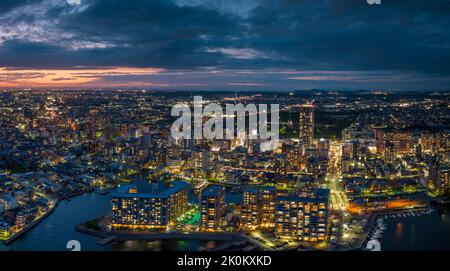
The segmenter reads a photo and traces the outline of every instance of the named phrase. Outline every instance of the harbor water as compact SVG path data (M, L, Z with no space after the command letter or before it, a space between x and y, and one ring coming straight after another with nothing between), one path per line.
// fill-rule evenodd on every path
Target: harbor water
M67 251L66 245L69 240L78 240L81 245L81 250L97 251L106 250L174 250L183 251L213 248L220 244L220 242L191 240L137 241L115 242L102 246L97 243L97 238L75 231L75 226L82 222L87 221L108 213L110 209L110 194L102 195L95 193L88 193L73 198L69 201L62 201L54 212L33 228L9 245L12 250L23 251L32 250L36 251L43 250L52 250ZM383 236L379 239L382 251L403 250L450 250L450 210L436 207L432 213L419 216L398 216L394 218L383 219L388 228L383 232ZM239 202L239 196L228 194L229 200Z
M62 200L54 212L38 224L13 242L9 246L12 250L19 251L67 251L66 245L68 241L73 240L79 241L81 246L81 250L88 251L130 250L149 250L184 251L206 249L212 249L223 242L211 241L185 240L142 241L136 240L132 240L124 242L114 242L103 246L97 243L98 238L75 231L75 226L80 223L90 220L108 213L111 209L110 194L102 195L95 193L87 193L82 195L74 197L70 201ZM237 198L232 197L234 201Z
M394 218L389 218L384 220L387 226L380 241L382 251L429 251L450 250L450 209L443 207L438 208L433 208L433 212L430 214L411 216L398 216Z

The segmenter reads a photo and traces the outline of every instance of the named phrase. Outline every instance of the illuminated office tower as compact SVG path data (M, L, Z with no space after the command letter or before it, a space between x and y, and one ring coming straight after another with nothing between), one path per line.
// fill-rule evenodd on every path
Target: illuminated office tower
M279 238L294 239L304 241L324 241L328 239L329 199L329 189L319 189L310 195L290 195L286 197L281 197L277 199L275 222L275 235Z
M112 195L112 210L111 227L135 228L156 229L164 230L171 224L175 224L178 217L187 212L188 183L181 181L174 181L170 187L162 184L156 184L126 185L120 186Z
M243 202L241 208L241 228L245 230L251 230L256 228L260 225L261 217L260 208L261 204L260 197L260 189L252 187L247 187L243 193Z
M313 143L314 131L314 111L315 107L314 103L310 103L312 104L305 104L301 105L300 110L300 119L299 136L300 144L306 148L311 147L312 143Z
M275 212L276 202L277 192L275 187L271 186L269 186L261 188L261 227L264 228L273 228L275 225Z
M212 185L214 186L210 186L203 191L201 195L201 220L200 229L203 231L218 231L222 225L223 216L224 208L224 202L225 188L221 186Z

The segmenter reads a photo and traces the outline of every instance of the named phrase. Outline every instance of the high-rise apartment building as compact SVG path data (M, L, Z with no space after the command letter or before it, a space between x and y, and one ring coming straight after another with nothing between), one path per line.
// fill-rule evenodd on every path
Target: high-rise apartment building
M275 187L271 186L267 186L260 188L246 188L243 193L243 200L241 208L241 228L245 230L249 230L257 228L273 229L275 225L275 210L277 195L277 191Z
M241 208L241 228L245 230L249 230L257 228L260 224L261 218L260 207L261 209L260 189L253 187L247 187L243 192L243 202Z
M300 118L299 125L300 123L299 132L299 136L300 144L302 144L302 146L306 148L311 146L313 142L314 134L314 111L315 107L314 103L310 103L312 104L305 104L301 105L300 110Z
M312 194L304 195L291 195L284 197L277 198L275 221L275 235L279 238L290 238L303 241L324 241L328 239L329 229L329 189L319 189Z
M181 181L175 181L169 186L154 183L150 184L147 183L139 185L124 185L118 188L112 195L112 211L111 226L113 227L157 229L166 229L171 224L176 223L176 219L187 211L188 195L188 183Z
M201 220L200 229L203 231L219 231L222 225L223 219L224 208L224 204L225 188L221 186L214 185L208 187L202 192L200 201L201 207Z
M271 186L268 186L261 188L261 206L260 210L261 216L261 227L264 228L273 228L275 225L275 209L276 205L277 191L275 187Z

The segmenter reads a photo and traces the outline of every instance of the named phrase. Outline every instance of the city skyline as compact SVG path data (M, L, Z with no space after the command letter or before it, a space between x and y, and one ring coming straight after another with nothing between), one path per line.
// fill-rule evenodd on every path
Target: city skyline
M0 0L0 251L183 251L176 265L219 266L219 260L210 251L264 252L263 260L271 263L273 251L300 254L323 251L450 251L450 0L275 0ZM190 257L191 250L211 255L207 257ZM243 260L239 255L232 255L221 262Z
M380 5L368 5L366 0L325 1L220 1L208 0L135 1L132 5L121 1L89 0L58 0L14 1L4 0L0 15L0 88L20 89L25 88L40 89L142 88L165 90L224 90L228 91L249 90L259 91L280 90L287 91L304 89L383 90L447 90L450 82L450 33L448 29L450 9L447 1L385 1Z

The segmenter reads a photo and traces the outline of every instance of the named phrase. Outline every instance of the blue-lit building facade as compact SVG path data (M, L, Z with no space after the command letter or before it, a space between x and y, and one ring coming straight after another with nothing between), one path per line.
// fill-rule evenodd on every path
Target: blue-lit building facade
M163 230L176 223L176 219L187 211L188 205L188 183L181 181L174 181L170 186L161 186L154 184L149 184L143 187L139 187L136 185L125 185L118 188L112 195L112 209L111 226L115 228L132 228L155 229Z

